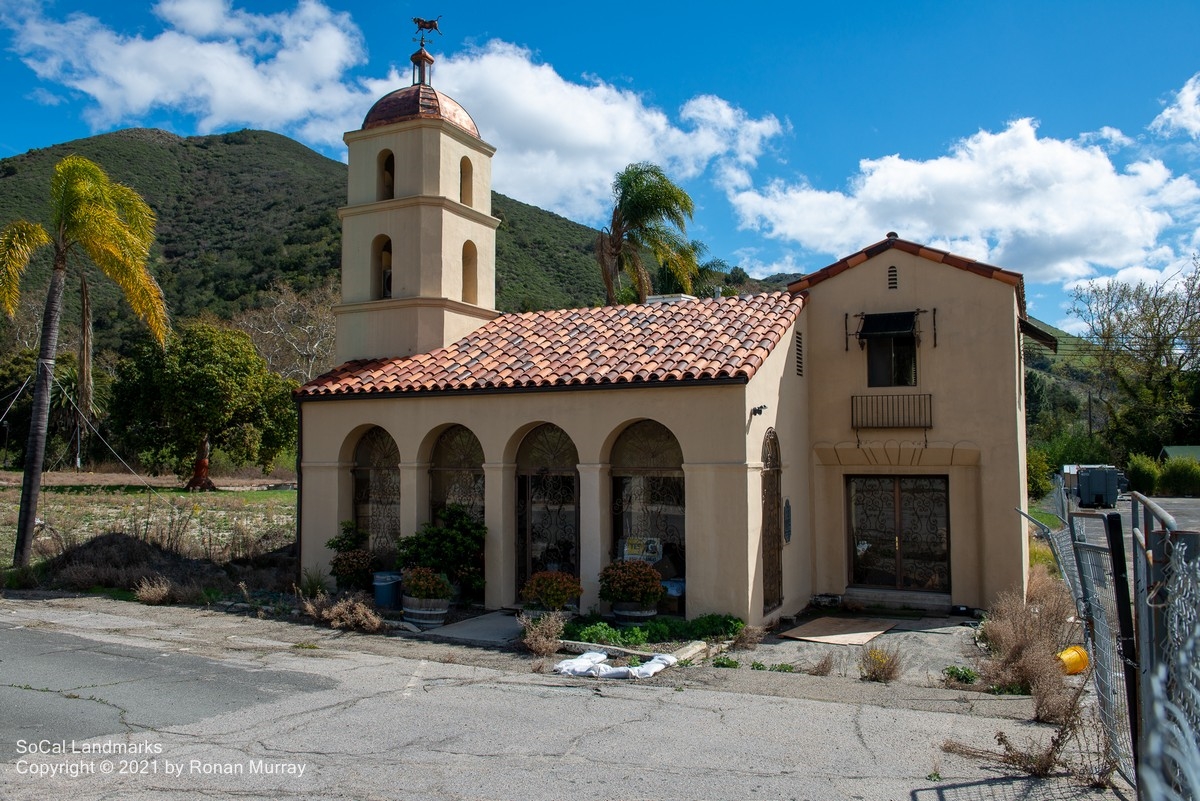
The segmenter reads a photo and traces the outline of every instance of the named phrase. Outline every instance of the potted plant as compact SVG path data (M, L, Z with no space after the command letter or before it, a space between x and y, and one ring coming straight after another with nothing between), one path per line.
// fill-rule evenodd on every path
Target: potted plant
M657 614L657 604L664 593L661 574L648 563L638 560L617 560L602 569L599 578L601 599L610 602L618 624L633 625L649 620Z
M397 568L402 570L418 567L426 567L449 578L467 600L481 600L484 586L483 567L484 563L483 552L487 528L468 508L451 503L438 512L438 522L425 523L415 534L400 538L397 544Z
M336 578L339 591L349 591L370 590L372 586L372 575L377 566L377 558L367 547L368 534L357 526L352 519L340 522L341 533L326 542L326 547L336 552L330 563L330 573Z
M541 571L533 574L521 590L521 598L525 602L550 611L560 611L569 603L576 600L582 593L582 587L578 578L571 574L559 571Z
M422 629L432 628L443 624L448 611L453 590L448 580L428 567L414 567L405 572L402 584L402 604L404 619Z

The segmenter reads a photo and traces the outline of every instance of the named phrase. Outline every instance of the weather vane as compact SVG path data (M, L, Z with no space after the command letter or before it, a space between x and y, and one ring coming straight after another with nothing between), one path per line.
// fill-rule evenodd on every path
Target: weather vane
M428 20L418 17L411 18L416 26L417 31L420 35L420 46L423 48L426 42L426 32L431 32L436 31L439 35L443 35L438 25L441 18L441 14L437 18Z

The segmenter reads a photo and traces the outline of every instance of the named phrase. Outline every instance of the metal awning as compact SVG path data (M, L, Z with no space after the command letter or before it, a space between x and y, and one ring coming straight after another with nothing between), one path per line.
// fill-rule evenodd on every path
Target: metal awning
M1019 318L1019 331L1050 350L1056 354L1058 351L1058 341L1056 337L1032 324L1025 318Z
M916 330L918 310L901 312L870 314L863 314L861 323L856 336L860 339L913 335Z

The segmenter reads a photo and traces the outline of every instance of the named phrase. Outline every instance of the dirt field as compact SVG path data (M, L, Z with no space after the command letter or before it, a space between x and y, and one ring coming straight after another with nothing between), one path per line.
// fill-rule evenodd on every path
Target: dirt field
M47 487L78 486L121 487L143 485L156 488L180 488L185 484L174 475L144 476L129 473L74 471L56 471L43 473L42 486ZM278 477L274 474L270 476L213 477L219 489L241 490L248 489L282 489L295 487L295 477ZM0 471L0 487L21 487L23 475L19 470Z

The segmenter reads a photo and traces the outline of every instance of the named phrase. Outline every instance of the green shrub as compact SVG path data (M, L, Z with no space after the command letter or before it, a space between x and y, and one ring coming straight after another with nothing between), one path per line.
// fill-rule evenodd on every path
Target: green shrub
M1195 496L1200 495L1200 462L1190 457L1171 457L1164 462L1158 485L1159 493L1168 496Z
M464 596L468 598L480 597L484 588L483 551L487 528L466 508L460 505L450 504L440 511L440 525L426 522L416 534L400 538L397 544L397 568L428 567L436 573L444 574L451 582L458 584Z
M378 561L374 554L364 549L352 549L339 552L330 560L330 573L336 577L339 589L365 591L370 589L372 585L372 576L378 565Z
M341 533L326 542L326 547L338 553L366 548L368 540L368 533L358 527L353 520L345 520L340 522L339 526Z
M1161 469L1157 461L1143 454L1130 454L1125 470L1131 490L1147 495L1152 495L1156 492L1161 473Z
M1049 462L1046 452L1037 447L1029 446L1027 450L1027 491L1029 499L1035 501L1044 498L1053 488L1051 477L1053 470Z
M691 629L689 639L731 639L737 636L745 626L744 622L739 618L726 614L708 614L696 618L690 622Z
M689 621L681 618L668 616L658 617L644 624L617 631L600 616L593 614L576 618L567 623L563 635L564 639L616 645L626 645L712 639L733 639L746 625L738 618L730 615L708 614ZM595 639L599 634L611 638L605 640Z
M979 672L969 667L951 665L944 668L942 672L948 683L954 683L970 685L975 683L980 677Z
M718 655L712 659L712 667L737 669L741 664L736 660L730 657L723 655Z

